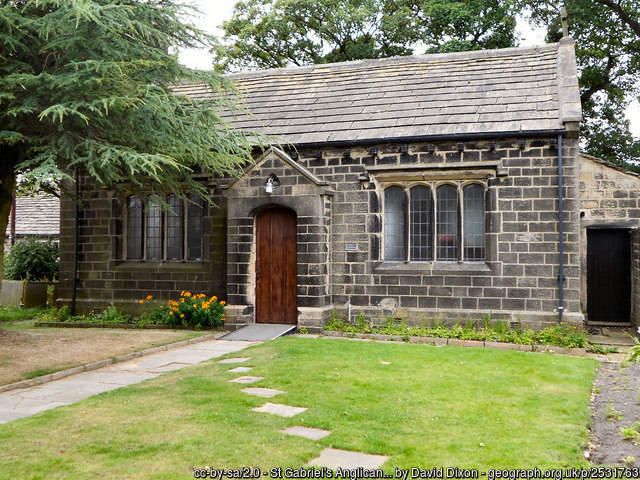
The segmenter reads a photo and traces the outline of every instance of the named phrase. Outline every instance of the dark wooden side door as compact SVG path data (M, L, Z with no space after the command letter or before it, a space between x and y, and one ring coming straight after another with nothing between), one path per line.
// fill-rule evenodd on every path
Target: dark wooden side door
M630 231L623 229L587 229L587 299L588 321L593 322L630 322L631 295L631 268L630 245Z
M297 324L297 244L296 233L297 221L296 214L290 210L278 207L266 210L258 214L256 218L256 323Z

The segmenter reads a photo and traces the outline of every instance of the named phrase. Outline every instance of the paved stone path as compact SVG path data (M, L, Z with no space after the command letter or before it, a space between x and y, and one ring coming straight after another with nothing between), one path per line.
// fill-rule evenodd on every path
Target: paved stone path
M363 468L364 469L379 469L385 461L389 458L388 456L367 454L359 452L348 451L330 448L326 448L321 453L319 457L309 462L306 466L326 467L334 470L338 468L347 469Z
M243 392L248 394L265 398L270 398L276 395L282 394L286 392L280 390L267 388L251 387L240 390Z
M257 342L209 340L149 355L88 372L85 372L37 386L7 391L0 394L0 424L28 416L63 405L68 405L97 394L140 382L147 379L154 378L166 372L178 369L229 353L239 351Z
M319 440L329 435L331 431L320 429L308 427L300 426L293 426L279 431L283 433L294 436L298 436L309 439L314 440Z

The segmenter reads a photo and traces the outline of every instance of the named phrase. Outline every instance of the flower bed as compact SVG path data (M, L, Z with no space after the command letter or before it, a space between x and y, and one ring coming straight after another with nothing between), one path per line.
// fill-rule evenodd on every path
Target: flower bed
M503 321L492 322L489 315L484 321L482 327L478 327L470 321L463 325L457 324L452 327L448 327L441 323L429 326L425 323L421 326L408 326L405 322L395 323L394 318L389 318L384 325L376 326L366 320L363 315L358 315L355 324L351 324L333 314L331 320L325 325L324 330L346 333L394 336L406 341L413 337L422 337L452 339L486 342L499 342L523 345L551 345L566 348L586 348L589 343L585 332L574 327L562 323L537 331L530 329L510 328L508 323Z
M49 311L41 315L38 319L40 324L63 323L78 325L113 326L134 325L139 326L158 325L167 326L171 328L191 328L198 329L219 327L224 325L225 318L224 313L225 301L218 301L217 296L208 296L203 293L193 294L184 290L178 300L170 300L164 304L160 304L150 295L143 299L139 300L139 304L147 304L150 310L137 316L133 316L119 311L113 303L102 312L83 315L72 316L68 306L64 306L60 310Z

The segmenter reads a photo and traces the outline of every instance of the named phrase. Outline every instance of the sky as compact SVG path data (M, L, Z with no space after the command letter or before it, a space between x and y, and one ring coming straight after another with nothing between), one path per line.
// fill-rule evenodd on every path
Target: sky
M222 32L219 27L224 21L230 18L234 6L237 0L191 0L202 12L201 16L195 20L198 27L209 33L221 36ZM206 50L189 49L180 51L180 62L187 66L200 69L212 69L212 55ZM521 39L520 46L527 46L536 45L544 43L544 32L540 30L532 30L525 22L519 22L518 27ZM631 130L634 136L640 137L640 103L634 101L627 111L627 116L631 122Z

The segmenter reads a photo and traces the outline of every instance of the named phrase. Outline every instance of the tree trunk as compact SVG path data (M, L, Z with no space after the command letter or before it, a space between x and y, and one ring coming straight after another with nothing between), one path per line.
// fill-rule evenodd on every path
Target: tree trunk
M3 279L4 253L4 248L5 234L9 219L12 203L12 196L14 191L16 178L15 168L18 160L18 149L4 145L0 145L0 233L2 234L3 244L0 250L0 279Z

